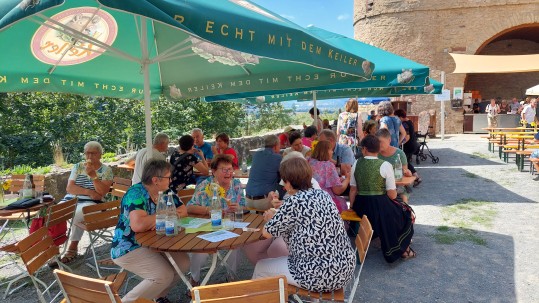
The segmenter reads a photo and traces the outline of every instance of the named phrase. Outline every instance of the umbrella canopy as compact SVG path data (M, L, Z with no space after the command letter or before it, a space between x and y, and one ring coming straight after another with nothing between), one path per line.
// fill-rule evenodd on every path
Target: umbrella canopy
M426 66L413 61L378 48L344 36L315 27L308 27L307 31L317 37L336 47L346 49L355 54L364 54L369 62L373 62L376 67L371 78L367 81L346 81L350 77L346 75L336 75L344 81L337 84L306 87L299 89L287 89L275 91L266 91L262 94L258 94L250 92L244 92L235 94L221 95L206 97L205 101L214 101L281 94L294 93L305 91L317 91L317 92L348 89L360 90L359 93L365 93L364 97L371 96L389 96L402 94L396 89L392 90L392 88L406 87L408 89L413 88L417 91L421 91L430 85L429 78L429 68ZM381 89L378 93L374 91L362 90L365 88L374 88ZM345 97L343 96L336 96L332 98ZM376 95L369 95L373 93Z
M537 85L535 86L530 88L526 90L526 95L537 96L539 96L539 85Z
M277 15L245 0L187 0L181 1L151 0L2 0L0 8L0 92L48 91L145 100L146 134L148 146L151 140L150 101L164 94L171 98L184 99L211 95L268 90L300 88L307 86L332 84L344 81L365 81L370 79L375 66L358 55L336 47ZM344 79L334 76L344 72Z
M378 88L376 87L370 88L331 89L316 91L316 97L312 91L307 91L277 94L255 97L229 99L225 101L253 104L258 103L270 103L296 100L301 101L336 99L340 98L355 97L397 97L403 95L415 95L436 94L440 94L444 84L434 80L429 80L429 84L422 87L404 87ZM214 97L204 98L208 101Z

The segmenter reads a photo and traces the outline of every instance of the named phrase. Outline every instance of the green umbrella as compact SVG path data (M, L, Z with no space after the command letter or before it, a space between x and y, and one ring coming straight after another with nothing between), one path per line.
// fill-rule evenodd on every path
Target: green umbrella
M351 53L319 38L281 17L246 0L177 0L1 0L0 12L0 92L48 91L145 100L146 138L149 146L151 141L150 100L156 99L162 94L179 99L247 92L320 86L345 81L365 81L370 79L375 66L356 53ZM346 77L335 77L342 72Z
M306 87L298 89L285 89L270 91L271 90L256 93L248 92L206 97L205 101L214 101L253 97L283 95L309 91L317 91L318 97L321 94L330 94L337 95L323 99L336 98L350 96L361 96L365 97L374 96L397 96L403 94L409 94L424 93L425 88L429 93L434 87L430 87L431 81L429 78L429 67L378 48L344 36L314 27L308 27L307 31L313 35L323 40L337 48L341 48L346 49L355 54L363 54L367 60L374 63L376 67L370 80L366 81L344 81L349 77L343 74L341 83L327 85ZM351 90L349 94L345 90ZM313 95L310 92L305 95ZM312 97L304 97L312 100ZM293 98L281 101L297 99ZM276 98L270 98L272 101Z
M314 91L305 91L286 93L277 94L255 97L229 99L225 101L253 104L260 103L270 103L296 100L301 101L321 100L334 99L352 97L396 97L404 95L415 95L436 94L440 94L443 86L443 84L434 80L428 80L431 82L428 85L419 87L403 87L379 88L375 87L369 88L332 89L313 92Z

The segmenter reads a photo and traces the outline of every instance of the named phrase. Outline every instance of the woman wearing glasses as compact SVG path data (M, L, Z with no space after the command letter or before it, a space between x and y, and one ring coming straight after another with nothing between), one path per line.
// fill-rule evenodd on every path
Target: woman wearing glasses
M172 170L172 166L164 160L151 160L145 165L142 175L141 182L130 187L122 199L119 220L114 232L114 236L111 248L111 256L115 264L145 279L122 298L122 302L132 302L141 297L159 302L171 302L165 297L171 288L180 279L171 264L163 254L141 246L135 239L136 232L142 232L155 229L156 215L156 206L158 202L159 191L168 191ZM182 271L187 272L189 268L189 258L187 253L170 253ZM180 200L173 196L179 218L187 216L187 209Z
M66 190L67 194L60 202L64 202L72 199L78 196L78 202L73 221L72 230L70 236L70 242L67 251L61 259L62 263L67 264L71 262L76 258L78 250L78 243L82 237L84 230L79 226L83 219L82 207L103 202L103 198L109 191L113 181L113 173L111 168L101 163L101 157L103 153L103 148L99 142L91 141L84 145L84 154L85 160L74 165L70 174ZM51 263L51 267L56 264Z
M230 156L221 154L216 154L213 159L210 166L212 174L211 176L196 186L192 199L188 202L187 209L188 213L199 215L209 215L210 211L213 192L210 184L215 183L220 186L219 193L221 197L222 207L224 209L228 208L228 211L235 212L239 206L245 206L245 198L244 193L241 187L241 182L233 177L234 168L233 167L233 161ZM208 254L191 254L191 285L198 285L200 278L200 268L207 261ZM236 266L236 256L235 251L229 256L228 262L231 269L235 272Z

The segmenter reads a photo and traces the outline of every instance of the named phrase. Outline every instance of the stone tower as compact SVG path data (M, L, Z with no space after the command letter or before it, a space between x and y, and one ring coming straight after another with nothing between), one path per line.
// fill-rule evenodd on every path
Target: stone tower
M453 92L453 87L464 87L464 91L479 90L483 99L497 98L508 99L515 97L522 99L526 88L539 84L539 72L504 74L451 74L455 67L454 61L448 53L478 54L487 55L508 55L539 54L539 0L456 0L452 1L432 0L354 0L354 38L426 65L431 68L432 79L440 80L441 70L446 72L446 88ZM449 102L445 102L446 119L445 128L446 133L462 133L463 114L461 109L452 109ZM434 102L434 96L423 96L416 99L411 108L412 114L416 114L425 109L434 109L440 113L440 104ZM436 130L440 129L439 115Z

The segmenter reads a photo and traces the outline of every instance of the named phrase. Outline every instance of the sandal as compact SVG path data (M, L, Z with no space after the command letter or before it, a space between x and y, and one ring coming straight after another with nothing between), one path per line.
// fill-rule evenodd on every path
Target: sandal
M74 261L78 256L78 251L76 250L68 249L66 253L64 255L60 260L63 264L68 264Z
M200 284L201 283L196 281L192 278L190 278L190 283L192 286L193 287L199 286ZM186 293L185 293L187 297L191 298L191 290L189 289L187 289Z
M410 247L408 247L404 253L401 256L402 259L406 260L417 257L416 256L416 252Z
M422 179L420 178L418 178L414 181L413 186L414 188L418 186L422 181Z

